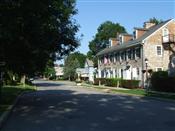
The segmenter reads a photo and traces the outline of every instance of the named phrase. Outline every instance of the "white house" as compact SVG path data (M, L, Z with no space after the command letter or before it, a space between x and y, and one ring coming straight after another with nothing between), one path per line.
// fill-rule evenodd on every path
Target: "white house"
M55 65L54 69L55 69L57 79L58 78L64 77L63 76L63 67L58 66L60 65Z
M90 82L94 82L94 72L95 70L93 66L94 65L92 61L88 59L86 59L84 68L78 68L77 67L76 72L78 75L78 79L80 79L80 78L84 80L86 80Z
M93 61L92 61L88 59L86 59L85 64L85 69L87 73L88 71L88 79L90 82L94 82L94 70L95 72Z

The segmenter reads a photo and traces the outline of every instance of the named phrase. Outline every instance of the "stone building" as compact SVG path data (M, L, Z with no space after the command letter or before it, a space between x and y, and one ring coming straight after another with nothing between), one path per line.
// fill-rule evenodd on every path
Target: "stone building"
M150 72L153 71L168 70L170 73L174 71L175 67L175 63L173 63L175 60L174 53L173 49L175 44L175 19L171 19L161 23L157 25L149 22L145 22L143 28L139 28L135 27L133 35L127 34L119 34L116 38L112 38L109 40L110 46L101 51L97 54L98 60L98 78L121 78L130 80L131 79L141 80L143 86L145 81L149 76Z

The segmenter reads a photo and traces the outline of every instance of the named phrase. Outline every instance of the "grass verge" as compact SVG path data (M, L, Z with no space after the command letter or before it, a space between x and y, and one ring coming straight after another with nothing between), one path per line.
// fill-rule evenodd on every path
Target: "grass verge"
M163 98L168 99L175 100L175 94L169 93L165 93L165 94L161 92L151 92L145 93L147 92L143 89L130 89L126 90L114 89L110 89L109 93L110 92L115 93L122 93L132 95L134 95L146 97L150 97ZM100 89L105 89L105 87L95 87L93 88Z
M17 86L6 86L2 87L1 91L0 104L0 116L4 111L8 110L8 107L13 104L17 97L19 95L23 92L28 91L35 91L36 89L36 87L27 85L25 87L21 85Z

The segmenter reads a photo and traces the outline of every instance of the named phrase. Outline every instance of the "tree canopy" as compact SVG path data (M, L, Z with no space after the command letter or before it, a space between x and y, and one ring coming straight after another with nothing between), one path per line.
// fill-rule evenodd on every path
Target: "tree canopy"
M86 60L86 56L84 54L77 52L73 52L75 53L71 53L65 60L64 67L63 73L64 71L64 77L65 79L69 79L74 80L76 76L76 69L79 68L84 68L85 60Z
M50 60L54 61L56 58L60 58L64 55L72 51L79 46L79 41L76 37L76 32L78 31L79 27L76 22L72 17L74 15L78 12L75 8L75 0L44 0L40 1L32 0L17 0L13 1L9 0L0 0L0 19L1 17L0 24L0 61L6 61L6 70L11 70L15 73L21 74L25 74L29 75L34 73L37 71L44 71L48 61Z
M150 17L149 22L155 23L156 25L164 21L160 19L160 20L154 17L152 18L151 19Z
M103 23L98 27L97 32L95 36L92 41L89 42L89 47L90 51L87 54L88 58L91 59L95 59L95 57L96 54L103 49L106 48L106 47L109 43L109 38L113 38L114 36L114 39L117 35L117 33L124 33L126 32L125 28L118 23L114 23L110 21L107 21ZM97 63L96 60L94 60L94 63Z

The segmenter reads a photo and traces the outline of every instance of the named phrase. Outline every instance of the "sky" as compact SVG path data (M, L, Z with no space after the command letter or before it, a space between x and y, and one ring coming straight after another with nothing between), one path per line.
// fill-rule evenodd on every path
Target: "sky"
M78 13L74 18L80 26L80 31L79 29L78 35L79 37L82 33L84 35L81 39L81 46L75 51L78 51L85 54L89 51L89 41L91 41L97 32L97 27L98 29L99 25L108 20L121 25L125 27L128 33L132 34L134 26L135 27L142 27L144 22L149 20L150 18L155 17L158 19L166 20L168 19L175 18L175 0L77 0L77 3L76 8L78 9Z

